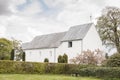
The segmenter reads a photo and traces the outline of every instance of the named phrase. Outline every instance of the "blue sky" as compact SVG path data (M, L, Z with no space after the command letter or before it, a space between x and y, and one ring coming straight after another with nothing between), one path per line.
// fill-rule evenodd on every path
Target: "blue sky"
M26 7L34 2L32 1L34 0L26 0L26 2L17 6L17 9L20 11L24 10L25 8ZM42 8L45 12L50 10L50 9L46 4L44 1L45 0L36 0L40 6L41 8L42 6Z
M99 17L101 14L102 9L106 7L107 6L115 6L120 8L120 4L119 6L120 0L0 0L0 37L5 37L11 39L11 37L14 37L16 39L24 41L22 42L27 42L32 40L35 36L39 35L52 33L59 32L67 31L70 27L75 25L87 23L91 22L95 22L97 17ZM92 21L90 21L90 17L92 14Z

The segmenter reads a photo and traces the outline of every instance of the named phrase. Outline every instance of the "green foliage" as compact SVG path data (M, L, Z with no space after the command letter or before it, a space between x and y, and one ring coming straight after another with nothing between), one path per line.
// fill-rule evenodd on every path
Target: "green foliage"
M22 41L18 40L17 40L13 38L12 43L13 43L13 47L15 51L15 60L18 61L23 60L23 59L24 54L21 46L22 45Z
M44 62L49 62L48 58L46 58L45 57Z
M62 56L60 54L58 57L58 63L64 62L62 60Z
M106 60L107 59L109 58L108 53L105 54L105 55Z
M22 56L24 57L22 58L24 62L25 60L25 53L24 51Z
M12 49L12 42L11 41L4 38L0 38L0 60L10 60L10 53Z
M111 57L107 59L105 63L106 66L113 67L120 67L120 54L118 53L113 54L112 56L109 56Z
M120 75L120 68L118 67L86 67L88 68L83 68L79 70L79 74L82 76L90 76L104 78L120 78L119 73Z
M68 56L65 54L63 55L64 63L68 63Z
M74 64L58 63L44 63L30 62L26 62L10 61L6 61L2 60L1 62L0 60L0 73L15 74L69 74L69 75L77 73L81 76L90 76L104 78L120 78L119 73L120 75L120 67L97 67L89 65L80 65Z
M59 55L58 58L58 63L68 63L68 57L65 53L63 56Z
M96 26L100 35L101 38L104 44L110 48L111 48L115 47L120 54L120 31L119 27L120 23L120 8L114 7L105 7L107 8L103 9L102 15L98 18L97 22L97 26Z
M11 54L11 56L10 60L14 60L14 49L12 49Z
M70 74L74 73L80 69L88 67L88 65L80 65L72 64L58 63L43 63L29 62L25 62L11 61L6 61L2 60L4 61L0 61L0 65L1 63L0 68L0 73L9 73L7 74L11 73L15 73L16 74L20 73L24 74L22 73L26 74L30 73L33 74L37 73L38 74Z

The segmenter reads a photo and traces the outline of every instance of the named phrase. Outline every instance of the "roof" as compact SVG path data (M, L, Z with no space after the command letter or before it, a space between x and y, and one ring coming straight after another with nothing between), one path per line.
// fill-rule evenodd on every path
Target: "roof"
M79 25L71 27L64 37L63 37L62 41L70 41L83 39L87 33L92 24L93 23L91 23L87 24Z
M35 37L32 41L28 43L24 43L22 46L23 49L37 49L50 48L56 48L60 45L61 41L61 40L64 36L66 33L67 32L62 32L60 33L56 33L44 35L39 36Z
M23 49L41 49L52 48L56 48L60 46L61 42L68 41L79 40L83 39L92 25L92 23L88 23L88 24L79 25L71 27L67 32L54 33L45 35L37 36L30 42L28 43L24 43L22 46Z

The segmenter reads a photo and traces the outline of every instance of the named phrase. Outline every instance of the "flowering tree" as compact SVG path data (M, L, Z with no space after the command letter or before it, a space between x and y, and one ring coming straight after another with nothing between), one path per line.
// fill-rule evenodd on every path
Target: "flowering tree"
M98 49L94 51L89 50L85 51L83 51L83 52L72 59L70 59L71 64L72 63L79 64L89 64L96 65L101 64L104 59L105 61L105 58L103 52Z

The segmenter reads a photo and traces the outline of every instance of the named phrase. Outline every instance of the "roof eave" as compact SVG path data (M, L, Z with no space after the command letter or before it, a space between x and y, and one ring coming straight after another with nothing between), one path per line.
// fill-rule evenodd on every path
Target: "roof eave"
M72 40L64 40L60 42L64 42L75 41L84 40L82 39L76 39Z
M59 47L46 47L44 48L32 48L22 49L25 50L30 50L41 49L48 49L57 48Z

